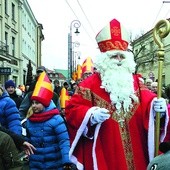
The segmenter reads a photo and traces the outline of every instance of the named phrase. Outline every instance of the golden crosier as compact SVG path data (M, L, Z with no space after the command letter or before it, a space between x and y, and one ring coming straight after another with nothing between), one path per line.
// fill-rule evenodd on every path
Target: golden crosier
M158 86L157 97L160 98L161 98L162 88L162 74L164 58L164 45L162 41L162 39L166 37L169 34L170 30L170 24L168 20L160 20L155 26L153 30L153 34L155 43L157 44L159 48L157 52L158 62ZM156 114L155 131L155 156L157 156L159 151L159 147L160 131L160 114L158 111Z

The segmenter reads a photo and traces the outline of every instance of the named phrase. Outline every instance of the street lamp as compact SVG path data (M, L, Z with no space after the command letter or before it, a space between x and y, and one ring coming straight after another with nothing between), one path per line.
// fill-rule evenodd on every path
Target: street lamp
M81 25L80 21L78 20L73 20L70 24L70 31L68 35L68 78L69 80L72 76L73 71L74 73L74 54L73 47L74 43L72 41L72 28L73 26L76 30L74 33L77 35L80 33L78 29Z

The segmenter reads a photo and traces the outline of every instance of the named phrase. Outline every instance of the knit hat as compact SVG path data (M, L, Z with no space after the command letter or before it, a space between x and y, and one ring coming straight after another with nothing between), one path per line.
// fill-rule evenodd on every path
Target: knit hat
M46 68L43 66L39 66L36 71L36 73L40 73L44 71L47 72Z
M69 86L68 82L64 82L63 85L64 86Z
M97 42L99 47L100 51L103 52L114 50L118 50L125 51L127 50L130 38L129 33L127 31L118 20L114 19L107 25L97 34L96 39Z
M35 88L31 97L31 100L35 100L41 103L45 106L47 106L45 107L49 106L50 103L53 96L53 89L52 84L47 75L45 71L41 73L39 77L35 86Z
M13 80L9 80L5 82L5 89L6 89L12 86L12 87L16 88L16 86Z

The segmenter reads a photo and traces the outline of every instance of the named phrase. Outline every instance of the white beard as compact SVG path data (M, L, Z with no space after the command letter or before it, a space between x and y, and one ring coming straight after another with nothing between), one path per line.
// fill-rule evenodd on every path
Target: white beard
M125 113L129 112L130 108L132 108L132 99L136 101L138 100L134 93L133 78L132 72L133 73L134 73L136 64L134 62L132 54L129 54L129 52L124 52L116 51L110 52L112 51L101 54L98 58L98 61L96 61L96 65L97 71L101 74L102 86L110 95L110 98L112 103L116 108L117 113L121 113L122 106ZM112 59L109 57L116 54L118 52L124 55L126 57L122 61L120 66L116 65L120 62L119 61L112 58Z

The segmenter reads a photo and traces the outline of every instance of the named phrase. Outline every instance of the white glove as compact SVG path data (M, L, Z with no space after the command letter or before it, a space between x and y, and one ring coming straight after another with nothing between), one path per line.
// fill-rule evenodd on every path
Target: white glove
M90 121L91 119L91 125L98 124L96 123L101 123L110 118L111 115L109 114L109 110L108 110L104 108L96 108L96 111L95 109L92 115Z
M154 99L153 106L154 111L157 112L163 113L164 112L165 113L167 105L166 104L166 100L164 98L160 98L158 99Z

